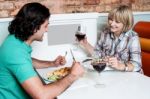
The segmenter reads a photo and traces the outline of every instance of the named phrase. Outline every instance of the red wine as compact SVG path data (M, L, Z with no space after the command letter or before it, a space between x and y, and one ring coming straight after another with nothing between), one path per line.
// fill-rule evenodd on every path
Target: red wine
M85 34L79 33L75 34L75 35L79 41L84 39L85 38Z
M106 65L106 63L100 63L96 64L92 64L94 69L99 72L103 71L105 69Z

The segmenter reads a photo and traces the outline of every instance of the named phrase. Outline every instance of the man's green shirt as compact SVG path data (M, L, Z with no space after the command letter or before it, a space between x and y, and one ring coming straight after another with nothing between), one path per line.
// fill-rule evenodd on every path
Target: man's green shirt
M32 77L37 76L36 72L34 71L32 63L31 54L32 51L31 46L28 45L24 42L18 39L13 35L8 35L8 36L0 47L0 99L27 99L31 98L25 91L22 87L21 84L28 79Z

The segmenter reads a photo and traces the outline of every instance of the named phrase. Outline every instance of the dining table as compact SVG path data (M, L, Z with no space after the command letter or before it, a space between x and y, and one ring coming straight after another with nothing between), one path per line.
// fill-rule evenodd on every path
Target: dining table
M110 69L106 69L100 73L96 72L95 70L90 67L89 69L87 65L85 65L84 68L85 68L85 72L84 75L77 80L67 89L61 94L56 98L59 99L150 99L150 77L145 76L145 75L138 72L128 72L118 71ZM37 71L40 75L40 76L44 78L46 74L47 73L51 71L55 70L63 67L52 67L54 68L37 69ZM99 86L95 86L97 85L98 82L99 84Z

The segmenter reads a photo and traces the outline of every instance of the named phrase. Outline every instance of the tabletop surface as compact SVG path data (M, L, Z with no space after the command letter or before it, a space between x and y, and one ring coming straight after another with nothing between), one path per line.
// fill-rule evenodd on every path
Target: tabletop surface
M135 72L122 72L110 70L105 71L100 74L100 75L96 72L90 69L86 69L85 75L76 81L64 92L59 96L58 95L58 99L150 99L150 78L139 73ZM37 70L41 76L42 76L46 75L44 74L55 68L48 68L46 69L39 69ZM96 82L99 82L101 85L98 87L95 86Z

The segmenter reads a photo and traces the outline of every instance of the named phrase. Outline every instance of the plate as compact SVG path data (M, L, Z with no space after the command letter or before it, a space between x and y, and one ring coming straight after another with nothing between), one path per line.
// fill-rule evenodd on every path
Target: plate
M91 61L87 61L87 62L82 63L82 66L87 70L94 70L93 66L91 65Z
M57 69L53 71L51 71L46 73L46 77L43 79L48 82L49 81L50 82L54 82L64 77L69 74L70 70L70 67L65 67Z

